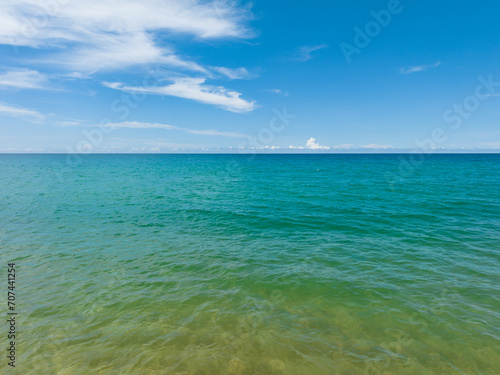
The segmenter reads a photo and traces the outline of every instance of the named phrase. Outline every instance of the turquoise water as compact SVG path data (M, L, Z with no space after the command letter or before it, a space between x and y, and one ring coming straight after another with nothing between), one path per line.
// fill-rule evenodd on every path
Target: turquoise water
M3 358L0 373L25 374L56 374L307 374L499 374L500 364L500 155L427 155L423 162L411 168L397 155L82 155L81 163L69 165L65 155L0 155L0 201L1 279L6 281L6 262L17 262L18 343L16 369L9 369ZM8 345L2 325L2 347Z

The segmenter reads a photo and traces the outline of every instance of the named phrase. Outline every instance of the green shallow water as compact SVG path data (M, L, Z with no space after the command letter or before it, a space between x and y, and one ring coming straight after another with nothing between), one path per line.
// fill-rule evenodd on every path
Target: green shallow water
M367 375L410 374L499 374L500 364L500 155L430 155L414 169L407 169L395 155L84 155L81 163L68 165L66 155L0 155L0 221L2 280L6 278L6 262L17 263L18 353L16 370L8 368L4 357L0 372L25 375L54 374L238 374L360 374Z

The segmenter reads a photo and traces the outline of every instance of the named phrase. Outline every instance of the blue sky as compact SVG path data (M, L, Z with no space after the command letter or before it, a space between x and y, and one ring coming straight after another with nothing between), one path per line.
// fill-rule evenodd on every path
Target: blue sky
M345 1L266 1L242 2L179 0L162 1L102 0L47 0L41 7L36 0L6 0L0 6L0 152L161 152L249 150L294 152L316 152L389 151L405 149L446 150L500 150L500 5L496 2L399 0L361 2Z

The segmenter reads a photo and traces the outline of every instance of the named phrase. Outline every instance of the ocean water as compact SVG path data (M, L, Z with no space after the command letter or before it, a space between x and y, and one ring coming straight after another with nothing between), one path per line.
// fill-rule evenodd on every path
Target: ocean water
M5 291L7 262L17 263L17 357L15 370L6 366L6 321L1 326L1 374L43 375L114 374L240 375L273 374L307 375L338 374L386 375L391 374L500 374L500 155L427 155L411 164L407 155L87 155L78 160L61 155L0 155L0 211L1 281ZM1 314L5 317L6 295Z

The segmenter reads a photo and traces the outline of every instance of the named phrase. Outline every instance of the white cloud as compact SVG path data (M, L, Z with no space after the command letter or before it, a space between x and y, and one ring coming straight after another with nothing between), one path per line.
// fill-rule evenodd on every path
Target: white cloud
M320 150L324 150L329 149L329 147L321 145L318 143L317 143L315 138L311 138L307 141L306 146L307 149Z
M291 145L287 148L292 149L301 150L305 149L318 150L346 150L350 149L355 145L353 144L344 144L332 146L331 147L320 145L317 143L315 138L310 138L307 142L306 147L300 146L295 146Z
M324 44L320 44L322 45L308 46L304 46L300 47L295 58L297 60L301 62L304 62L309 60L313 58L312 52L323 49L328 47L328 45Z
M353 144L344 144L340 145L336 145L331 147L331 149L345 150L350 149L355 145Z
M409 67L403 67L400 69L400 73L403 74L409 74L419 72L421 72L436 68L441 65L441 61L436 62L436 63L428 65L413 66Z
M5 115L15 117L20 117L34 123L40 123L44 121L45 116L42 114L33 110L28 109L21 107L17 107L6 104L0 103L0 115Z
M111 38L94 37L93 45L89 46L84 46L73 52L69 53L60 53L55 56L51 56L39 62L51 62L56 60L58 64L64 65L67 69L84 71L90 73L100 70L117 70L127 67L137 65L145 65L151 63L155 63L169 65L174 67L196 71L205 72L204 68L194 62L186 61L177 56L169 49L156 46L150 35L141 33L141 34L118 36Z
M112 152L118 152L139 151L137 150L145 151L152 148L156 147L160 147L162 149L192 149L192 150L201 148L200 146L195 144L183 143L173 143L170 139L160 138L154 137L156 138L127 138L111 137L110 139L116 144L111 147L115 150Z
M270 89L266 90L266 91L276 94L287 96L289 95L288 92L284 92L280 89Z
M156 123L139 122L131 121L125 121L127 122L113 123L107 123L103 125L104 127L113 128L122 128L145 129L149 129L153 128L171 130L179 130L180 128L176 126L164 124Z
M236 132L222 132L214 129L210 129L208 130L186 130L187 132L191 134L202 135L221 136L235 138L246 138L250 137L248 135Z
M137 148L139 147L135 147L130 149L131 152L148 152L146 153L155 152L159 152L161 151L160 147L151 147L149 148L145 147Z
M84 1L74 0L43 2L36 0L4 0L0 6L0 44L35 47L41 50L47 47L60 50L54 54L45 54L40 61L86 72L104 69L117 69L139 64L160 63L193 70L201 70L200 66L175 54L172 48L158 43L158 35L188 34L202 39L225 38L229 37L246 38L251 36L251 31L244 25L252 16L248 8L237 7L236 3L227 1L177 0L160 1L156 0L88 0Z
M492 149L500 149L500 142L483 142L485 143L480 143L481 146L486 147Z
M90 76L89 74L85 74L78 72L71 72L69 73L63 73L57 74L54 76L71 79L86 79L90 78Z
M223 67L214 67L214 70L225 76L230 79L252 79L256 77L256 75L249 72L248 71L247 69L242 67L234 69Z
M373 143L371 144L361 146L361 148L366 149L390 149L395 148L391 145L382 145Z
M242 38L252 37L252 31L246 26L252 15L249 6L240 6L236 1L214 0L87 0L60 0L42 3L38 0L3 0L0 4L0 44L31 47L37 50L29 62L39 65L55 65L61 72L52 76L65 79L87 78L92 74L103 71L115 71L137 66L165 66L172 70L170 76L184 77L175 79L172 84L148 89L149 93L176 96L222 107L232 112L247 112L257 107L254 101L242 99L240 93L218 86L205 85L205 79L212 77L215 72L231 79L249 79L255 76L245 68L207 67L177 52L173 45L177 35L189 35L199 39ZM32 70L19 70L0 76L0 85L12 87L42 88L47 77ZM188 77L189 72L193 72L205 78ZM126 90L126 86L121 84L109 87ZM145 91L140 88L129 87L134 91Z
M171 85L152 87L141 87L127 86L122 83L116 82L103 82L104 85L111 88L128 92L139 92L152 94L173 96L197 101L202 103L214 105L221 107L229 111L241 113L251 111L257 108L255 101L242 99L240 93L225 88L220 86L213 86L204 84L206 80L205 78L176 78Z
M241 133L233 132L224 132L213 129L205 130L201 130L189 129L176 126L158 123L139 122L131 121L115 123L107 123L102 126L114 129L121 128L144 129L155 129L174 130L186 132L190 134L200 135L219 136L235 138L245 138L249 136Z
M4 73L0 73L0 86L7 87L29 89L41 89L46 87L48 80L46 75L33 70L27 69L14 69Z
M79 126L83 125L82 122L78 121L59 121L55 123L55 125L63 127Z

